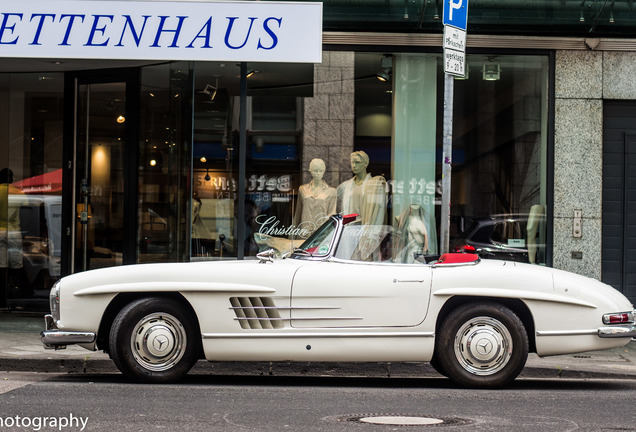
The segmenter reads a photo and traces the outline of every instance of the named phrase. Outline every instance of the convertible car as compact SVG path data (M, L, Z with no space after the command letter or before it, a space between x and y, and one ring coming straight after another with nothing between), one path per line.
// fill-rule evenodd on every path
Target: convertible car
M78 273L61 279L50 292L51 314L46 316L46 329L40 337L46 348L63 348L69 344L107 351L123 374L133 380L158 383L180 380L201 357L213 361L429 361L439 372L462 386L488 388L504 386L514 380L524 367L529 351L546 356L623 347L636 335L635 308L620 292L596 280L541 266L504 261L482 260L475 254L446 254L431 260L416 256L412 263L397 262L400 233L387 226L360 226L353 216L334 215L296 250L278 259L272 250L259 254L259 260L134 265Z

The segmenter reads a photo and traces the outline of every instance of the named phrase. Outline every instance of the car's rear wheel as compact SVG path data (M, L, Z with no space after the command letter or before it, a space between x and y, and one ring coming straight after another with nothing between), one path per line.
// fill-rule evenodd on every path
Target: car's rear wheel
M185 308L180 304L169 299L159 298L144 298L131 302L123 308L116 317L111 328L109 342L110 354L116 365L124 375L137 381L161 383L177 381L187 374L198 358L199 350L198 334L193 316L189 316Z
M436 358L445 374L452 380L463 386L487 388L501 387L513 381L519 374L525 365L528 354L528 337L522 322L512 310L498 303L473 303L463 305L451 312L441 325L436 342Z

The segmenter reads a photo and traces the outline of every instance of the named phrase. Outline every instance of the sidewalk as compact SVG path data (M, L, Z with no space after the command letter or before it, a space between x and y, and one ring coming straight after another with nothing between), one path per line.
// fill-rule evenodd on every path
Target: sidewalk
M41 344L39 334L44 328L42 317L34 314L12 314L0 313L0 371L20 371L70 373L119 373L106 353L88 351L80 347L70 346L64 350L45 350ZM191 373L213 375L238 375L317 376L428 377L440 377L429 364L416 362L386 363L366 363L248 362L212 362L200 361ZM530 354L525 368L520 377L533 378L597 378L636 379L636 341L632 340L627 346L619 349L540 358L534 354Z

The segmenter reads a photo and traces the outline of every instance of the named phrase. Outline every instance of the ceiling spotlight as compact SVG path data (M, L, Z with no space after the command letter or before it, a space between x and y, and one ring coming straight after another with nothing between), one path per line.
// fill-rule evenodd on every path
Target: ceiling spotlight
M121 124L125 122L126 120L124 116L123 115L119 115L116 120L117 123Z
M388 72L389 71L384 70L383 71L376 74L376 78L380 81L383 82L387 82L390 80L390 76Z
M390 77L392 69L393 64L392 55L386 55L382 56L381 63L381 71L376 74L376 78L382 82L386 82L390 81Z

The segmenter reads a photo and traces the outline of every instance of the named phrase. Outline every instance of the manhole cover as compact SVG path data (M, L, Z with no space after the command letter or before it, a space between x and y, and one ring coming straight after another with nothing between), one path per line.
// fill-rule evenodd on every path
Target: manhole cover
M336 420L342 422L353 422L380 425L403 426L453 426L470 424L472 421L466 419L443 417L435 417L423 415L409 414L384 414L375 413L371 414L362 414L342 416L337 417Z
M423 417L399 416L373 416L371 417L364 417L359 419L360 422L367 423L385 425L409 426L420 425L429 425L440 424L445 421L442 419Z

